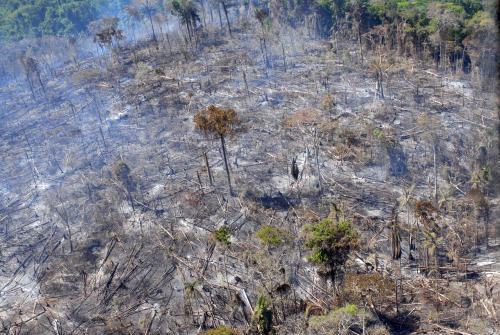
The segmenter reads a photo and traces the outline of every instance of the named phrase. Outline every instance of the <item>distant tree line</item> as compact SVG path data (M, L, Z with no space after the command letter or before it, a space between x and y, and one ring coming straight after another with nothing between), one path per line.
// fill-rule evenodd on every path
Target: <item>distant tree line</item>
M498 33L495 15L497 5L495 0L287 0L258 0L247 2L216 0L83 0L5 0L0 3L0 40L17 40L27 37L74 35L86 31L89 23L104 15L114 16L120 11L128 21L146 21L151 28L153 40L157 40L154 23L164 23L168 15L176 16L186 28L190 40L203 25L206 7L218 10L221 29L223 29L221 9L226 19L228 29L231 35L231 18L244 7L247 13L254 13L263 28L273 22L294 26L306 26L318 38L356 37L361 52L367 48L380 48L397 51L398 55L434 61L436 68L453 71L460 69L467 72L474 68L479 69L481 77L495 76L498 59Z
M471 62L486 64L480 70L489 71L491 76L495 74L495 65L498 60L497 49L497 29L495 16L497 3L495 0L443 0L439 1L425 0L294 0L287 1L271 0L266 7L272 16L292 25L303 24L311 25L318 36L326 37L334 33L347 33L358 38L359 44L381 45L385 48L396 50L405 55L416 56L420 58L431 55L438 66L462 67L465 71L470 70Z
M102 12L112 12L127 3L128 0L30 0L2 0L0 3L0 40L18 40L28 37L39 37L43 35L66 36L70 35L73 36L85 31L90 22L97 19Z

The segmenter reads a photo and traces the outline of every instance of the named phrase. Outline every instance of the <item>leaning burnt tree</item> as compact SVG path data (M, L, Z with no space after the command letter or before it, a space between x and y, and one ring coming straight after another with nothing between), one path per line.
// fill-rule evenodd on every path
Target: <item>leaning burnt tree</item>
M206 134L215 134L220 137L223 156L230 194L233 196L234 194L231 183L230 173L227 158L225 139L226 135L233 133L236 125L239 124L239 119L234 109L230 108L222 108L211 105L209 107L200 111L195 115L193 120L197 129L201 130Z

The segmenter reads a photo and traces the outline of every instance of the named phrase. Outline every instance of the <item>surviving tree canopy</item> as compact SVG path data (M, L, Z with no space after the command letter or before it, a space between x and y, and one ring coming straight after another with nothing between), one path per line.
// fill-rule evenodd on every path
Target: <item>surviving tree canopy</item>
M43 35L75 35L86 30L88 23L98 18L101 11L116 8L126 2L121 0L103 1L105 0L2 0L0 3L0 40L18 40L27 37L39 37Z

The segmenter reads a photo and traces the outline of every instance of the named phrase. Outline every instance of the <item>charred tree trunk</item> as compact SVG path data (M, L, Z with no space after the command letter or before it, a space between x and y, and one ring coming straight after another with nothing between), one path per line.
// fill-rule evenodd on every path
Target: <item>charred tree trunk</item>
M206 152L204 152L204 156L205 164L206 166L209 179L210 185L213 186L213 180L211 172L211 169L209 164L208 157Z
M153 36L153 37L154 42L157 42L157 39L156 34L154 28L153 20L151 15L152 14L148 12L148 16L150 23L151 28Z
M438 203L438 195L437 176L437 169L436 150L436 143L434 143L433 146L433 156L434 174L434 200L436 206Z
M231 181L229 168L227 160L227 156L225 143L225 139L223 135L220 135L222 149L224 162L227 175L228 185L230 193L231 196L235 195L234 194L232 187Z
M230 22L228 16L228 12L226 3L223 0L221 3L223 7L224 12L227 24L230 36L232 36L232 32Z
M223 30L223 25L222 18L220 10L220 6L218 5L217 4L217 8L219 20L221 30Z

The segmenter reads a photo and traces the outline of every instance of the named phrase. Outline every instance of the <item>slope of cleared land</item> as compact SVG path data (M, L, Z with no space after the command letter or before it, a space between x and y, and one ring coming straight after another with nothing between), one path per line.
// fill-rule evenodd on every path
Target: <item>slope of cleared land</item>
M0 313L4 330L22 334L191 333L224 324L241 330L260 331L254 316L259 295L269 297L276 334L321 333L323 327L349 327L359 334L360 319L373 334L423 332L440 334L459 329L464 333L493 333L499 324L498 201L495 196L496 96L469 75L441 74L414 61L385 54L383 61L377 50L368 50L362 60L351 42L328 43L309 38L302 31L286 29L267 37L267 51L262 50L262 34L236 29L232 38L210 32L194 46L168 48L166 44L137 43L113 51L104 56L61 68L34 99L21 85L1 88L0 168L1 232ZM329 215L351 221L360 234L360 249L352 252L336 285L322 279L307 258L303 227ZM211 105L235 108L241 121L236 132L226 139L231 176L236 196L229 196L219 138L194 130L193 114ZM329 319L315 319L309 316L349 304L354 302L362 312L336 323ZM416 208L419 201L435 201L434 219L438 227L431 236ZM267 245L254 234L264 225L280 228L283 236L279 245ZM397 230L403 255L400 260L391 260L391 243ZM214 233L227 226L230 240L221 242ZM373 69L383 67L382 95ZM294 158L300 171L296 181L290 172ZM488 204L488 216L482 210L483 198ZM214 181L209 179L207 161Z

